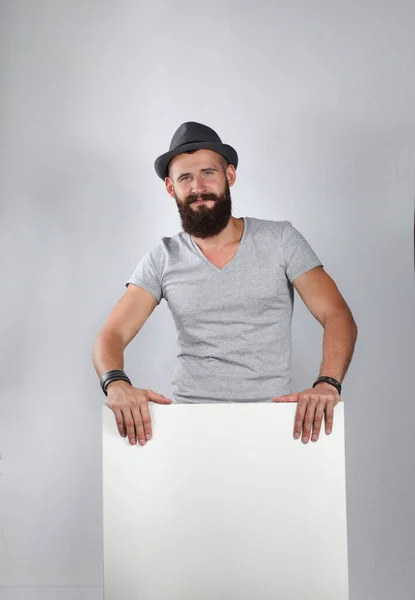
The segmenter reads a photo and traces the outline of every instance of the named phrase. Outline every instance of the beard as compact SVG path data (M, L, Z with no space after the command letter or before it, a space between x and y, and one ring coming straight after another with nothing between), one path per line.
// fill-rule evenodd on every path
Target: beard
M197 238L205 239L219 234L227 225L230 219L232 211L230 188L226 178L225 183L224 191L219 195L212 193L193 194L188 196L183 200L179 200L175 192L175 197L181 220L182 227L185 232ZM213 200L214 202L212 206L201 204L191 208L191 204L199 199L208 200Z

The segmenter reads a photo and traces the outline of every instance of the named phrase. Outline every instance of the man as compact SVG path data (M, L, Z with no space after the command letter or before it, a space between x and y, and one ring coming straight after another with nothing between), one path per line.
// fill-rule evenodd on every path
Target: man
M341 383L350 363L357 335L357 327L350 310L335 284L308 243L289 221L276 221L245 217L238 219L232 216L230 188L235 183L238 155L232 147L223 143L214 130L200 123L188 122L179 126L172 139L169 151L157 158L154 165L157 175L164 181L168 194L176 200L183 231L172 237L164 237L141 259L126 285L128 289L114 308L99 335L94 346L93 361L109 406L113 410L120 434L143 445L152 433L148 401L170 404L171 400L149 389L134 388L123 370L123 351L164 297L176 324L179 345L178 362L172 383L174 399L179 403L222 402L298 402L293 434L296 440L303 430L303 441L317 441L324 416L327 434L332 430L335 405L340 401ZM320 375L311 388L290 395L291 369L291 321L295 289L313 315L324 328L322 361Z

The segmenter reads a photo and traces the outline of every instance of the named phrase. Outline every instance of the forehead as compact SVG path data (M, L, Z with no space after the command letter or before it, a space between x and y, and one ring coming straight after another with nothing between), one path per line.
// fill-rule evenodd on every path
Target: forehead
M210 165L213 166L221 167L221 156L216 152L206 149L201 149L191 154L185 154L187 153L180 154L173 158L169 165L170 172L172 176L177 176L180 172L187 171L191 172Z

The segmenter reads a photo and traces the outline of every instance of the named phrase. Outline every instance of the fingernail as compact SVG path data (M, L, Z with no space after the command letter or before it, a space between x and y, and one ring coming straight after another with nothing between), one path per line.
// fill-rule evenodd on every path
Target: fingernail
M134 439L130 439L130 443L133 444L135 444L135 440Z
M151 439L151 434L146 434L146 439L149 440Z
M294 439L298 439L300 437L299 433L295 433L294 435Z
M317 439L317 435L313 435L311 439L313 440L311 441L316 441Z
M308 437L304 437L306 438L303 438L303 443L307 443L308 441Z
M328 434L332 433L331 432L331 430L329 429L325 432Z

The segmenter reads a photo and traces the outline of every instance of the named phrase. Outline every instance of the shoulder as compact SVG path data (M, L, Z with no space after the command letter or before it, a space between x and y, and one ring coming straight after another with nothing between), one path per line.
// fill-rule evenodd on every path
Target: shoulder
M276 237L280 238L285 227L292 226L292 222L285 220L276 220L256 218L252 217L248 217L249 226L251 230L255 230L262 233L265 231L269 231Z

